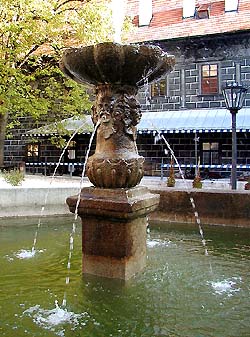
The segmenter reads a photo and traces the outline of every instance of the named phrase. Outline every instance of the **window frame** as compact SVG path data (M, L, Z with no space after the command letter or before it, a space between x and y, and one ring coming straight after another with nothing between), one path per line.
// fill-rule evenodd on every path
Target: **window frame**
M194 18L195 16L195 0L183 0L182 9L183 7L183 13L182 17L183 19Z
M232 0L227 0L225 0L225 13L236 12L238 12L239 4L239 0L233 0L234 1L235 1L236 8L234 9L227 9L227 6L230 7L230 5L232 2Z
M200 20L205 19L209 19L210 17L210 5L208 4L204 4L206 5L200 5L195 7L195 18Z
M76 161L77 157L77 141L73 139L74 140L71 140L69 144L66 152L65 153L65 158L66 162L72 162Z
M153 5L152 0L139 0L139 14L138 16L139 20L138 25L140 27L149 26L151 22L153 15Z
M199 94L202 96L221 95L221 76L220 63L217 61L207 61L209 62L204 62L199 65ZM214 65L218 66L217 67L217 92L203 92L203 87L202 85L204 77L202 71L203 73L203 68L204 66L208 66L210 67ZM210 78L214 76L209 76L206 78Z
M206 140L202 141L200 146L201 146L200 150L201 154L201 164L206 165L217 165L221 163L221 143L217 140L218 141L209 140ZM216 153L218 158L218 162L212 162L212 153ZM204 160L204 153L208 153L209 155L209 163L206 162L205 164ZM214 151L211 147L212 144L217 144L218 146L219 147L215 150ZM209 144L209 150L204 150L203 148L204 144Z
M26 144L26 150L25 157L27 162L39 162L40 158L40 144L37 142L32 142L34 143L30 143ZM33 146L37 146L37 151L31 149L29 149L30 145L31 147ZM35 153L37 152L37 156L34 156L34 152ZM32 155L27 155L30 153Z
M169 97L169 78L167 75L166 77L152 83L151 82L150 89L150 95L152 99L160 97ZM156 86L159 82L159 85L162 81L163 82L165 83L165 94L159 94L159 90L157 95L153 95L153 86Z

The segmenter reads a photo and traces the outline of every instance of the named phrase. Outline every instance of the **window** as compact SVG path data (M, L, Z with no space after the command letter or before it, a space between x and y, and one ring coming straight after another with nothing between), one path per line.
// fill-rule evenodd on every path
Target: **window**
M139 26L147 26L149 25L152 18L152 0L140 0L139 3Z
M39 144L28 144L27 147L26 152L27 160L30 161L38 161L39 157Z
M152 84L151 85L151 97L162 96L168 96L167 93L167 81L164 79L165 80L161 80Z
M218 68L218 64L205 64L201 65L201 94L217 94L219 91L219 83Z
M183 0L183 18L185 18L194 17L195 11L195 0Z
M68 147L67 152L67 156L68 158L66 159L71 160L75 160L76 156L76 143L75 141L71 141Z
M219 164L219 143L215 142L204 142L202 145L202 164L206 165Z
M238 9L238 5L239 1L237 0L225 0L225 12L237 11Z
M202 19L209 18L209 5L201 5L197 7L196 6L195 13L195 17L198 19Z

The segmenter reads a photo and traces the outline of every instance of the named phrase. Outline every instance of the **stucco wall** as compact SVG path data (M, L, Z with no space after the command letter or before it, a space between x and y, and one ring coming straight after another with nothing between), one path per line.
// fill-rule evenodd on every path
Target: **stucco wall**
M73 195L77 194L79 192L79 188L73 187L68 187L52 188L48 190L48 188L21 188L18 187L14 188L6 188L1 189L0 196L0 217L33 216L40 216L43 205L45 209L42 211L42 215L55 215L70 214L68 207L65 202L67 197ZM45 203L45 198L46 200L46 206Z
M160 201L158 209L150 215L149 219L151 224L156 224L160 222L174 222L195 223L194 211L190 201L190 196L193 198L202 224L241 226L250 227L250 191L238 191L234 192L209 189L183 191L174 188L160 187L151 187L150 190L154 193L160 194ZM18 188L1 189L0 198L0 217L23 216L40 216L42 207L44 206L45 198L47 199L42 215L65 215L70 213L65 201L68 196L76 195L79 191L79 188L73 187L53 188L49 190L49 194L47 188Z

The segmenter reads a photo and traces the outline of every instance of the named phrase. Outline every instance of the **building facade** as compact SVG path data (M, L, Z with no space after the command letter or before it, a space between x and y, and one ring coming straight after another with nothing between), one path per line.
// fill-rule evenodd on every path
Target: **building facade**
M125 7L126 15L130 16L134 24L134 29L127 37L128 43L148 43L158 45L164 50L176 56L176 65L174 71L156 83L149 85L145 82L145 87L139 91L138 98L141 104L143 113L152 116L152 127L146 127L139 124L137 141L139 153L146 158L146 173L160 175L162 164L168 164L171 159L171 152L165 142L159 138L159 133L164 136L179 162L187 168L191 165L195 165L199 162L203 165L217 165L216 173L224 173L222 167L230 165L232 154L231 146L232 140L231 129L228 125L229 112L226 111L221 88L228 83L235 81L248 87L250 83L250 5L248 0L199 1L191 0L127 0ZM10 141L6 146L6 158L11 158L17 161L44 163L56 163L61 152L48 142L47 136L39 136L39 141L35 142L26 137ZM250 164L250 90L244 102L244 113L240 110L238 114L237 153L238 161L246 170ZM83 162L90 134L77 135L71 145L71 151L67 151L64 157L65 167L71 162ZM174 123L176 116L180 119L185 117L187 121L186 126L175 127ZM197 114L206 116L199 121L201 125L197 125ZM164 114L163 124L156 122ZM13 141L18 143L13 152ZM209 116L213 116L213 120L209 120ZM161 124L159 128L153 126Z
M231 147L232 141L231 129L225 126L222 118L218 118L219 123L215 125L211 122L201 123L199 128L190 126L186 128L168 128L168 123L183 111L183 116L187 116L196 125L195 116L205 111L212 116L224 115L225 109L222 87L231 82L238 82L249 88L250 81L250 5L248 1L207 1L184 0L156 1L132 1L127 2L127 11L132 17L136 27L134 33L129 37L129 41L152 43L158 45L168 52L176 56L176 65L174 71L157 83L147 87L138 94L142 105L143 111L164 112L167 117L161 130L171 146L179 162L187 166L199 162L204 165L217 166L223 171L224 166L230 166L232 153ZM250 163L250 92L247 93L244 105L244 121L240 120L241 110L238 115L237 150L238 164L243 165L247 168ZM144 134L139 134L138 139L139 149L148 161L154 164L155 169L159 172L159 165L168 161L164 142L156 142L153 135L145 130ZM157 114L153 113L154 119L157 119Z

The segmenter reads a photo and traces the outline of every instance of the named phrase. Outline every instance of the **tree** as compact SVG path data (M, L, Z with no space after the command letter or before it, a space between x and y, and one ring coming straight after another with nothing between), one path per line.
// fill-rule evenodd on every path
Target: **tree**
M58 67L58 61L64 48L70 45L85 45L112 40L111 11L109 1L91 0L1 0L0 13L0 71L1 75L0 82L0 167L4 162L4 143L7 135L14 126L18 123L19 117L28 115L32 117L34 121L44 121L48 122L62 118L70 117L76 114L81 114L90 108L88 97L86 90L63 76Z

